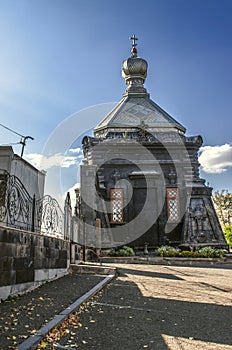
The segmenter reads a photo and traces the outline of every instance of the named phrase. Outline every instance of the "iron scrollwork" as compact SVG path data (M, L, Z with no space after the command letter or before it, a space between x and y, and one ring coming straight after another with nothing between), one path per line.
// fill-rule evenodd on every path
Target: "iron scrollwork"
M14 227L22 228L27 230L31 230L32 216L32 211L33 199L28 193L20 180L15 176L10 176L9 183L8 197L7 201L8 203L8 219L7 224L15 225Z
M55 199L48 195L46 195L41 199L37 201L36 202L36 210L37 216L36 214L38 224L40 228L41 233L47 235L53 235L57 237L63 238L64 236L64 214L61 209L58 203Z
M2 222L7 226L23 229L28 231L31 230L32 216L33 198L31 197L22 183L16 176L12 175L5 171L0 173L0 222Z
M36 200L35 196L31 197L30 195L19 178L14 175L10 175L7 171L0 171L0 223L6 226L25 230L53 236L57 237L64 238L64 215L58 203L55 199L48 195Z

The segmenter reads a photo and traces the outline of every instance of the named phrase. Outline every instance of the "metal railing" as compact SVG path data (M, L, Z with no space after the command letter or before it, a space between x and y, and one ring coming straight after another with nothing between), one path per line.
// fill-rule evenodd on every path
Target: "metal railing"
M19 178L14 175L10 175L7 171L1 169L0 174L0 224L10 227L12 227L29 231L62 238L70 238L70 234L65 236L65 214L62 210L57 200L48 195L41 198L36 199L35 195L31 197L26 188ZM68 221L66 217L66 221L70 222L71 218Z

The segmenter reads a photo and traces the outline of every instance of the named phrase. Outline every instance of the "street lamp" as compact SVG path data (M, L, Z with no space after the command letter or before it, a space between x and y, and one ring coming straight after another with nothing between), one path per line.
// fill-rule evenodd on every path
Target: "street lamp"
M21 145L22 143L21 157L23 157L24 149L26 144L26 140L29 139L34 140L34 138L30 136L22 136L22 138L20 142Z

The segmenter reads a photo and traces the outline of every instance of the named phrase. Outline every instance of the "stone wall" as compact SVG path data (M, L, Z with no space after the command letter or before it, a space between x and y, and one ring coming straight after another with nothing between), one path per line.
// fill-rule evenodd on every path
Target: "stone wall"
M68 271L70 256L70 242L61 239L44 236L37 234L20 230L0 226L0 299L5 299L10 295L19 294L37 286L45 281L57 278L69 272Z

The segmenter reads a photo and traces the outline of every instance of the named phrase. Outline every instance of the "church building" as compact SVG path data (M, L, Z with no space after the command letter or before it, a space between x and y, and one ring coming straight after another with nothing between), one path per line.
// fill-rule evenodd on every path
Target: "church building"
M166 244L189 249L206 246L227 247L211 198L212 188L205 185L205 180L200 178L199 173L198 152L203 142L201 136L185 136L186 129L152 100L144 85L147 74L148 63L137 55L136 42L137 38L133 35L131 56L122 62L122 75L127 86L126 90L121 100L116 106L94 129L94 136L85 136L82 141L84 157L81 167L81 175L79 205L79 212L81 225L80 236L85 245L104 249L117 246L128 245L136 249L140 249L147 245L150 249Z

